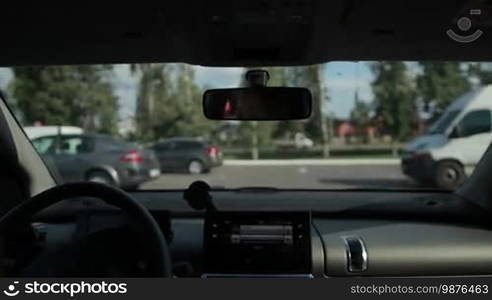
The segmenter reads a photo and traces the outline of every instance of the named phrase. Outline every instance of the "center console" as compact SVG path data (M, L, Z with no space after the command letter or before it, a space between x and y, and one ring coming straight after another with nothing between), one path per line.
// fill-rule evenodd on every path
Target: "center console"
M204 277L311 277L311 242L310 238L311 218L309 212L215 212L207 212L205 219L204 246Z

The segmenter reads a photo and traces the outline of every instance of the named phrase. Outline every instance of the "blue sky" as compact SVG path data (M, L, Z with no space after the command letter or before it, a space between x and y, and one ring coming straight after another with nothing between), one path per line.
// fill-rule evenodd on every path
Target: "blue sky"
M370 64L363 62L358 63L354 62L334 62L326 64L325 80L325 84L328 90L330 101L327 105L326 110L333 113L340 118L347 118L354 105L355 91L358 90L359 99L363 101L373 101L373 96L371 87L371 83L373 80L373 75L370 69Z
M368 63L362 62L358 63L354 62L333 62L325 64L324 82L328 90L330 100L324 108L327 113L333 114L339 118L347 118L354 104L354 94L358 86L359 94L359 98L364 101L371 101L373 97L370 84L373 79ZM119 114L122 119L130 117L134 114L136 94L138 82L138 78L131 76L128 65L116 65L114 71L115 75L113 81L119 100L120 109ZM218 68L194 66L196 82L202 87L221 88L237 87L243 70L242 68ZM9 68L0 68L0 88L4 89L12 78L12 74Z

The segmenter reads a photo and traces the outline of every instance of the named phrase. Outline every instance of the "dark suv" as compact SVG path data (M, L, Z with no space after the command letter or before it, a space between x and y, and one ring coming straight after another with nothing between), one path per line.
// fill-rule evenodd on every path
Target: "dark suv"
M160 141L154 144L152 148L155 152L158 158L162 171L185 171L191 174L198 174L210 171L214 167L222 165L222 154L219 148L201 140L190 138L172 138Z
M43 158L52 171L65 182L84 181L93 181L118 186L125 189L135 189L141 184L160 175L160 169L158 161L153 151L144 149L132 143L126 142L107 135L87 135L57 135L40 137L32 140L33 145Z

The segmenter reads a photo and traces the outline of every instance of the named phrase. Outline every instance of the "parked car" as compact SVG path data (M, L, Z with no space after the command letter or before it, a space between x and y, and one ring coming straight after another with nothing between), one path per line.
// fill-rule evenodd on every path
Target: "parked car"
M305 150L313 148L314 144L312 140L301 133L296 133L293 139L283 139L275 141L274 144L280 149L288 149Z
M139 185L160 175L160 167L154 152L148 149L143 149L132 143L129 143L107 135L75 134L77 135L53 135L36 138L32 140L34 146L52 170L56 174L65 182L84 181L93 181L118 186L124 189L136 189Z
M425 135L418 137L405 146L402 158L402 168L404 173L420 182L436 184L440 188L453 189L461 185L472 172L475 166L483 155L492 140L491 122L492 104L492 84L460 96L455 102L451 104L443 114Z
M172 138L160 141L154 144L152 148L155 152L158 158L161 167L161 171L185 171L191 174L198 174L208 172L214 167L222 165L222 153L218 147L210 144L199 139L187 138Z

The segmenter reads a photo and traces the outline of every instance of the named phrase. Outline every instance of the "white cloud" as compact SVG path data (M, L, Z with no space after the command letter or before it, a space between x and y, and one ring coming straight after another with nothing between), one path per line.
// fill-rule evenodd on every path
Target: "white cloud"
M241 76L243 72L243 68L228 68L210 67L194 66L196 83L202 87L219 88L229 88L238 87L241 80Z

